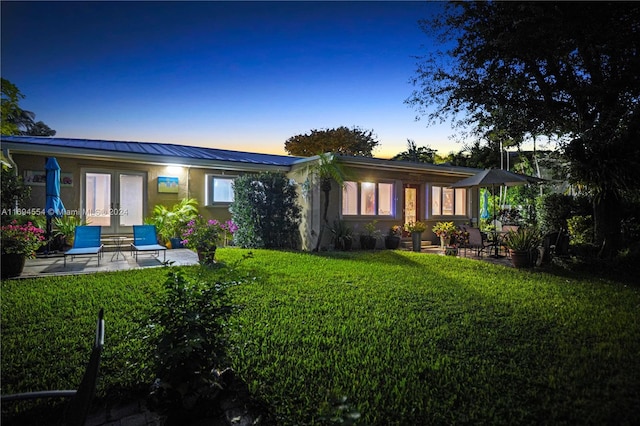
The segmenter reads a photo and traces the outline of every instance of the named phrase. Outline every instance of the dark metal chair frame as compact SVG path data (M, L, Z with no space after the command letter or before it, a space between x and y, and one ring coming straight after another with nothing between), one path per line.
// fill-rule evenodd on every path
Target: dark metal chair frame
M77 390L54 390L30 392L7 395L2 395L0 399L3 404L12 401L19 401L39 399L62 398L72 398L68 408L64 424L71 426L82 426L85 422L95 393L100 363L102 353L104 344L105 331L104 322L104 310L100 309L98 316L95 339L89 361L82 380Z

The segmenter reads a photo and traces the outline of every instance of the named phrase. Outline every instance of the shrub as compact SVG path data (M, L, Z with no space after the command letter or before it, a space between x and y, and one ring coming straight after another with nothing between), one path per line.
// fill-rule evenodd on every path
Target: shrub
M187 278L180 269L170 270L164 285L164 296L157 305L152 319L151 328L159 331L156 341L157 378L149 398L152 408L165 410L181 419L190 414L198 416L212 409L212 402L222 388L217 370L224 361L225 340L223 334L227 317L232 311L226 292L229 284L220 282L212 283Z
M572 244L588 244L592 243L594 238L593 227L593 220L591 215L584 216L580 215L578 216L573 216L567 220L568 229Z
M231 206L232 218L238 229L234 236L234 242L239 246L246 248L297 248L299 244L299 238L300 209L296 201L297 196L295 187L283 173L266 172L258 174L241 176L235 180L234 185L235 200Z
M537 211L538 225L543 233L557 232L567 229L567 220L571 214L573 203L573 197L561 194L549 194L539 198L537 204Z

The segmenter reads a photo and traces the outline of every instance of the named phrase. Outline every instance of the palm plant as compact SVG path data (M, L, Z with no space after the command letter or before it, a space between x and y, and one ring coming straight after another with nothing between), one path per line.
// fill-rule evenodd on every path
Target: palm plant
M311 178L311 182L319 184L320 189L324 195L323 212L318 237L314 251L319 251L320 246L325 228L328 224L328 220L327 216L328 212L330 196L330 192L332 188L332 181L335 181L341 188L346 180L345 173L343 169L334 155L330 153L318 154L318 161L307 168L307 175Z
M160 238L165 241L175 238L180 238L182 231L186 226L188 222L198 216L198 201L193 198L184 198L170 209L163 205L155 205L151 218L146 221L155 225Z

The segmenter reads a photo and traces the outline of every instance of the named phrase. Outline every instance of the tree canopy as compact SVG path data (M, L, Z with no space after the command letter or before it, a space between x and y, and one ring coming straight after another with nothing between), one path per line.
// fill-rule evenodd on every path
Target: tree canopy
M415 90L406 101L431 122L450 118L458 129L480 139L519 144L524 140L540 135L554 137L566 161L568 178L589 188L596 202L596 233L602 243L608 238L610 248L615 248L620 229L620 218L617 213L619 200L628 192L640 189L637 171L640 166L640 7L637 3L617 2L459 2L449 4L443 14L430 21L423 21L423 29L437 38L445 49L422 58L414 82Z
M303 156L307 157L329 152L336 154L356 156L372 157L374 149L378 146L379 142L372 130L363 130L358 127L349 128L342 126L337 128L320 130L312 129L310 133L294 136L288 139L285 143L285 151L291 155Z
M408 139L407 142L407 150L400 153L394 156L391 160L398 160L409 161L419 163L429 163L434 164L436 156L436 151L428 146L417 147L415 141Z
M25 97L17 87L7 79L1 78L1 96L0 119L0 134L5 135L54 136L57 132L41 121L35 122L35 113L24 110L19 106L19 102Z

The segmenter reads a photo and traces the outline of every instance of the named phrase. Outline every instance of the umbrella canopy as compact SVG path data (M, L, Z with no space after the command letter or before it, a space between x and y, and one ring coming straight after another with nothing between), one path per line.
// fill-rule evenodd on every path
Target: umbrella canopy
M532 176L517 174L506 170L498 169L487 169L475 175L452 184L451 187L456 188L472 187L477 186L484 187L501 186L513 186L542 182L543 180Z
M506 170L498 169L487 169L473 176L466 178L451 185L452 188L485 187L491 187L493 193L495 186L514 186L543 182L544 180L536 177L514 173ZM494 227L497 225L497 217L494 213ZM494 199L494 212L496 211L496 207L495 196ZM485 207L487 204L485 198Z
M45 214L48 220L54 217L61 217L65 212L65 208L60 197L60 167L55 157L49 157L46 163L45 170L46 168L46 199Z

